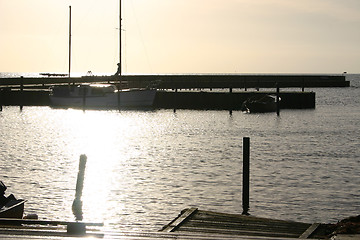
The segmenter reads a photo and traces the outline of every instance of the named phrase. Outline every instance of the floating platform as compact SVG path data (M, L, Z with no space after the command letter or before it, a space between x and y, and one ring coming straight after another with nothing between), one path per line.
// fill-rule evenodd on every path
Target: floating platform
M314 224L280 220L250 216L238 214L229 214L198 210L197 208L190 208L182 211L177 218L176 218L163 228L162 231L166 232L193 233L193 232L205 234L220 234L234 236L246 236L261 237L267 239L279 238L282 239L293 239L298 238L302 239L311 238L321 239L327 236L326 225L317 223Z
M146 240L153 239L192 239L196 240L213 239L245 239L252 240L269 239L278 240L301 239L327 239L332 230L331 224L307 223L281 220L236 214L230 214L199 210L198 208L189 208L184 210L174 219L162 228L157 231L115 231L117 229L104 231L102 223L80 222L51 221L13 219L0 219L0 238L5 240L16 239L90 239L142 239ZM359 234L346 235L338 234L331 239L359 239Z
M271 94L275 95L276 91L259 91L223 92L207 91L209 92L199 91L157 91L153 107L155 109L180 109L203 110L240 110L243 102L251 96L259 94ZM0 105L5 106L50 106L49 91L47 90L37 90L25 89L23 92L18 89L9 89L8 88L0 90ZM315 108L315 92L285 92L281 91L279 95L281 99L280 104L280 109L311 109Z
M280 109L311 109L315 108L315 92L306 92L304 88L327 87L350 87L350 82L346 80L346 74L331 75L309 74L265 74L261 75L249 74L168 74L152 75L133 75L113 76L93 76L73 77L69 78L65 77L56 77L49 75L51 77L15 78L0 78L0 105L39 106L49 106L50 104L48 87L56 85L67 84L96 83L114 83L124 88L128 87L132 88L155 87L159 90L157 93L154 104L154 109L185 109L208 110L240 110L242 103L247 99L253 95L260 94L275 94L276 87L280 88L280 98L282 99L280 103ZM301 88L303 91L288 91L288 88ZM247 91L252 88L257 90ZM281 89L287 88L286 92ZM271 87L274 91L269 91Z

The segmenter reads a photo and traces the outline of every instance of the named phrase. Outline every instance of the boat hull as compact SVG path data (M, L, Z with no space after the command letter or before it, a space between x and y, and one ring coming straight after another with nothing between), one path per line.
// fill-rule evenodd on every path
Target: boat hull
M241 110L244 111L251 113L260 113L273 112L277 111L277 103L275 97L268 95L255 95L244 101L242 105Z
M0 209L0 218L8 218L23 219L24 209L25 200L11 200L4 206Z
M83 96L79 95L71 96L50 96L51 105L54 107L81 108L105 108L109 109L124 108L141 108L154 106L153 105L156 93L156 89L150 89L148 90L132 90L116 92L112 93L108 93L101 95L91 95Z
M277 108L276 103L259 103L253 102L255 103L248 103L245 105L246 111L250 112L251 113L262 113L271 112L275 112Z

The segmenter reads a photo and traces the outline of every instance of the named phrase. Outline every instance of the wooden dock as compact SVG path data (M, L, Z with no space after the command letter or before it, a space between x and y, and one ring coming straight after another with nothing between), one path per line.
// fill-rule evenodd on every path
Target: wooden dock
M260 94L271 94L275 95L276 91L261 91L223 92L181 91L176 92L172 91L157 91L153 107L155 109L181 109L204 110L240 110L243 102L253 95ZM1 90L0 88L0 105L5 106L50 106L49 91L47 90L36 90L26 89L22 91L14 89ZM281 91L279 95L281 99L280 106L281 109L311 109L315 108L315 92L297 92Z
M223 239L239 239L260 240L269 239L278 240L301 239L326 239L329 233L329 229L327 224L314 223L314 224L280 220L250 216L238 214L230 214L207 211L200 210L196 208L189 208L184 210L173 220L158 231L125 231L117 232L116 229L113 231L103 231L101 223L30 220L16 219L0 219L0 239L4 240L17 239L31 239L35 240L42 239L50 240L69 239L141 239L147 240L162 239L192 239L196 240ZM359 235L354 234L352 235L339 235L333 238L351 240L359 239ZM77 230L80 225L80 231Z
M67 78L65 77L59 77L5 78L0 78L0 106L50 106L49 93L49 87L54 85L69 84L94 83L113 83L120 84L121 87L139 88L151 86L158 89L154 104L154 109L183 109L206 110L240 110L243 102L254 94L275 94L276 87L280 88L280 97L282 100L280 103L280 109L311 109L315 108L315 92L305 92L304 88L325 87L349 87L350 83L344 74L330 75L272 74L255 75L253 74L173 74L153 75L136 75L110 76L88 76ZM299 88L299 91L283 91L284 88Z
M313 224L290 221L279 220L236 214L228 214L206 211L201 211L196 208L184 209L179 216L162 229L162 231L169 232L178 232L185 233L194 232L206 234L223 234L237 236L252 236L268 238L272 238L291 239L296 238L300 239L315 238L324 238L326 237L323 226L318 223Z

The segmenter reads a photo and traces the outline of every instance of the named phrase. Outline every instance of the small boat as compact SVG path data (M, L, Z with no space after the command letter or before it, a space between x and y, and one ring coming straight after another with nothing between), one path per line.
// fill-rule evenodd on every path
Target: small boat
M277 97L266 94L258 94L249 98L245 101L243 103L240 110L245 111L251 113L257 113L272 112L276 112L277 108L277 105L276 98Z
M114 109L121 108L146 108L152 106L156 95L156 89L129 89L117 90L116 86L112 84L83 84L75 86L56 86L51 89L50 98L51 106L55 107L78 108L96 108Z
M17 199L19 200L11 200L4 205L4 206L0 208L0 218L8 218L23 219L24 209L25 200Z

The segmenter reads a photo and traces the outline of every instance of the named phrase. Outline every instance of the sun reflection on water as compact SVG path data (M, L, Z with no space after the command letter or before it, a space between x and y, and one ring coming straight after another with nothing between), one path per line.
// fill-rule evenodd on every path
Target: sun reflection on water
M145 132L149 131L146 122L146 114L136 113L136 118L129 112L125 113L114 111L89 111L83 112L79 110L67 110L66 114L62 117L64 130L66 129L68 137L74 145L69 147L70 152L78 152L78 156L83 153L88 157L86 169L83 194L82 198L83 204L84 218L99 221L103 221L106 217L107 211L113 211L116 204L116 211L122 212L122 202L113 203L112 194L121 194L121 188L128 188L131 184L124 185L120 180L128 178L129 169L120 167L129 164L129 160L139 155L142 150L140 146L137 142ZM116 196L122 200L123 197ZM115 170L117 174L112 174ZM112 179L116 175L116 180Z

